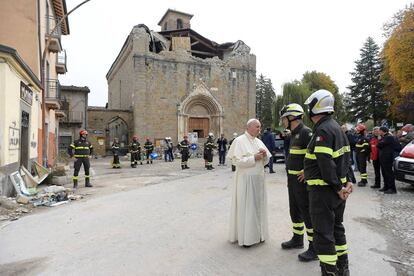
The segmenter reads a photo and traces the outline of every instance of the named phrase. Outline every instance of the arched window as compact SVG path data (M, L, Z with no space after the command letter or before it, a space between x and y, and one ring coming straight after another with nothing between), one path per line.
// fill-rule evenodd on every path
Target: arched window
M177 19L177 29L183 29L183 23L181 19Z

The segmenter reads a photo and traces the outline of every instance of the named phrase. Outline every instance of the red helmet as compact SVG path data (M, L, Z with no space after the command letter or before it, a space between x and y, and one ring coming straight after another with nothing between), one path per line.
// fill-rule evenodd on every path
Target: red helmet
M139 139L138 138L137 134L136 136L135 134L132 138L135 140Z
M82 129L82 131L81 129L79 133L81 137L83 135L88 135L88 132L86 130Z
M366 126L363 124L358 124L355 129L357 132L362 132L366 130Z

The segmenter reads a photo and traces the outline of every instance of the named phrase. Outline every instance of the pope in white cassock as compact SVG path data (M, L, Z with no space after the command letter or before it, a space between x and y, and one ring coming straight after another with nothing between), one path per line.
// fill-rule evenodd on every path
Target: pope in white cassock
M261 140L257 138L261 129L261 123L256 119L250 119L247 123L247 128L244 134L236 138L229 149L228 156L236 167L236 172L234 178L234 184L231 208L229 242L238 242L239 245L247 247L265 241L268 237L267 198L264 177L264 165L267 164L271 154Z

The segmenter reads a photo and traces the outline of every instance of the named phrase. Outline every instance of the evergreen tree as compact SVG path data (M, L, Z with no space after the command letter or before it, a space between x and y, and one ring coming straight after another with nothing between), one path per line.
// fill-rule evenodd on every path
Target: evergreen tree
M260 120L263 128L272 127L273 125L272 109L275 99L275 92L272 83L270 79L266 78L261 74L257 80L256 85L256 118Z
M350 91L349 96L351 97L349 105L347 107L355 119L360 119L365 122L369 119L373 119L375 125L382 119L385 118L387 106L387 103L384 96L383 87L380 78L383 67L382 61L379 56L379 47L371 37L368 37L367 41L365 42L360 54L360 59L355 62L356 66L353 73L351 73L353 85L349 86Z

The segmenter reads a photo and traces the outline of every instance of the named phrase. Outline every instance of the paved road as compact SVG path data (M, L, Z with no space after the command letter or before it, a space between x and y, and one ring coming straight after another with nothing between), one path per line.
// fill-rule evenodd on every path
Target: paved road
M169 163L160 162L151 166L143 166L140 171L124 168L118 172L111 171L107 176L95 177L96 188L88 191L97 195L84 200L53 208L24 217L0 229L0 275L233 275L318 275L319 268L317 263L298 263L297 256L300 250L282 251L279 244L290 236L290 221L288 213L287 191L283 164L276 165L277 174L267 175L270 239L261 245L246 249L227 242L228 222L231 197L232 176L229 167L218 167L212 172L203 171L201 160L192 160L191 170L179 171L179 162ZM387 233L373 230L381 220L381 196L367 188L356 190L348 202L345 225L347 229L352 275L397 275L395 270L386 259L391 259L389 247L391 241ZM106 167L97 161L94 168L98 172L104 172Z

